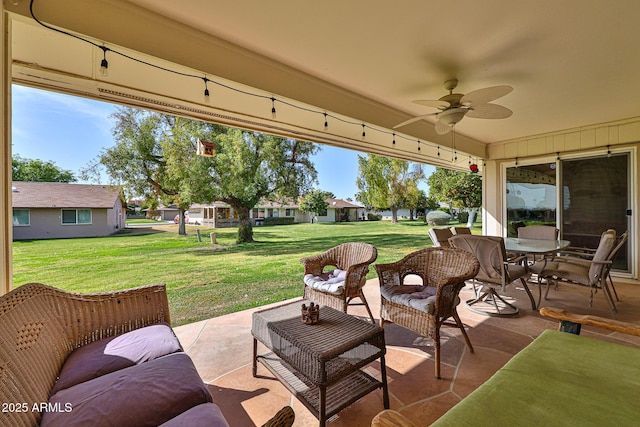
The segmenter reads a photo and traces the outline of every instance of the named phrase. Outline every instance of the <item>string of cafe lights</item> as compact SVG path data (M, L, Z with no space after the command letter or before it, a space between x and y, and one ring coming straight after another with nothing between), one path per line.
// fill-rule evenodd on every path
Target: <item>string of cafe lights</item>
M107 53L118 55L132 61L160 70L184 77L197 79L202 81L204 85L203 95L205 103L210 103L211 92L208 84L213 84L219 87L252 97L271 101L271 117L275 120L277 113L276 105L278 104L321 116L324 121L323 126L326 132L329 127L329 120L334 120L348 125L361 126L362 130L362 139L366 139L367 130L391 136L391 145L395 146L398 139L400 139L417 144L417 151L422 152L421 145L425 144L438 150L436 159L442 161L441 151L451 152L451 163L456 163L458 159L457 152L454 145L451 149L443 148L438 144L429 143L384 129L378 128L362 122L349 120L331 113L306 107L272 96L252 92L232 86L210 78L206 74L203 76L172 69L140 59L72 33L51 26L39 20L35 14L33 8L35 0L30 0L29 8L31 17L41 26L48 29L82 41L102 50L102 58L100 62L100 73L105 79L108 75L109 64L107 57ZM470 170L474 173L478 171L477 164L478 159L472 163L470 155ZM426 154L427 157L432 157Z

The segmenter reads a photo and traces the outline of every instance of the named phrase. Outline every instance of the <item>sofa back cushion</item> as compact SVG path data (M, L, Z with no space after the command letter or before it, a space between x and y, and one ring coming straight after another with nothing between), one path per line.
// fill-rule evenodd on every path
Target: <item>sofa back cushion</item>
M134 330L121 335L107 338L87 344L73 351L66 360L56 383L51 392L51 396L59 391L88 380L131 366L152 360L162 356L182 350L179 341L168 324L157 324Z

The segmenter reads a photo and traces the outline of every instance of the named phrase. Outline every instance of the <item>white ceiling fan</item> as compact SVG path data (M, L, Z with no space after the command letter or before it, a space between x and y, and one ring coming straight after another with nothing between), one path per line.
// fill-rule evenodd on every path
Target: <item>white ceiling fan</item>
M412 102L418 104L439 109L441 111L418 116L394 126L395 129L426 118L432 116L436 116L436 124L435 129L438 134L442 135L451 131L455 125L459 122L466 116L474 118L491 119L500 119L509 117L514 113L509 109L500 105L489 102L506 95L514 89L510 86L504 85L489 87L472 91L465 95L453 92L459 81L454 78L444 82L445 89L450 93L437 100L417 100Z

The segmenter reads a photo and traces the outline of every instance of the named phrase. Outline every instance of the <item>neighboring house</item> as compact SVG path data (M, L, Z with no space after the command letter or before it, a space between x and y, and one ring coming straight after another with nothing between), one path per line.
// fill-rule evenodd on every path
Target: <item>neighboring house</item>
M116 186L38 182L13 182L12 193L13 221L13 240L61 238L92 237L110 235L125 227L126 205L120 195L120 187Z
M398 219L402 219L409 218L410 214L409 209L405 208L401 208L397 210L397 217ZM392 214L391 210L386 210L382 211L379 211L371 212L381 216L383 220L391 220L392 218ZM414 219L416 215L414 210L414 212Z
M356 221L362 218L364 214L364 207L339 199L326 199L328 204L327 211L314 216L300 210L299 205L292 200L287 200L278 202L270 201L261 201L251 210L250 217L254 225L261 225L264 218L293 217L295 223L309 222L313 220L319 222L333 222ZM189 210L189 220L214 228L238 227L238 214L229 204L222 202L215 202L211 204L193 204Z
M144 212L146 212L146 217L148 218L166 221L174 221L175 216L179 214L179 208L174 205L168 206L161 206L156 209L145 209Z
M316 216L318 222L349 222L362 220L365 211L364 207L341 199L334 199L330 198L325 200L328 204L327 211L322 216L320 212Z

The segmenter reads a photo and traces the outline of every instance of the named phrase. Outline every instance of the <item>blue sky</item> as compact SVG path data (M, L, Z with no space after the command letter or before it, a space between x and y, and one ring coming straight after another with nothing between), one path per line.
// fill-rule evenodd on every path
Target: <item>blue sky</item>
M111 147L114 143L111 131L113 123L109 116L118 107L113 104L15 85L14 84L12 104L12 133L13 155L17 154L24 158L55 162L58 167L73 172L77 178L80 170L99 154L102 148ZM318 175L320 189L332 192L339 198L353 197L357 190L355 182L358 170L357 159L359 152L323 145L320 151L313 159ZM425 173L430 174L434 169L430 167Z

